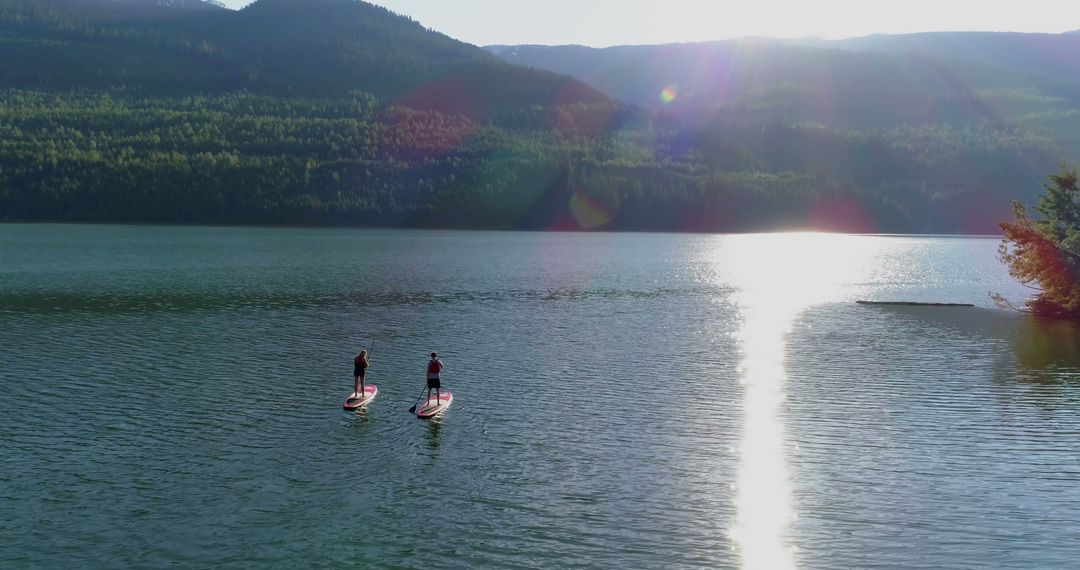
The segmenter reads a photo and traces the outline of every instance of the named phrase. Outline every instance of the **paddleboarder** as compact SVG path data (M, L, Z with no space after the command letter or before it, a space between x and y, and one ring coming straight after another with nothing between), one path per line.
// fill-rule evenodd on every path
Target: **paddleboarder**
M369 365L367 350L361 350L358 355L354 358L354 393L362 397L364 396L365 392L366 371Z
M430 400L431 390L433 389L436 391L437 403L441 403L441 388L440 373L444 366L442 362L435 351L430 354L430 359L427 365L427 399Z

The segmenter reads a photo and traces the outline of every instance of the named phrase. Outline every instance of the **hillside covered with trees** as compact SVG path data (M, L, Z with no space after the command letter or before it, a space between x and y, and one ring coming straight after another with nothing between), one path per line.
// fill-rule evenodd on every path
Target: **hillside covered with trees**
M931 193L939 198L952 192L971 191L982 205L1004 213L1005 196L1019 196L1030 202L1045 173L1080 156L1080 34L941 33L867 37L840 41L753 39L653 46L623 46L601 49L578 46L492 46L487 49L509 62L575 76L617 99L648 109L678 128L743 144L776 169L820 169L866 184L858 170L868 169L884 180L901 180L937 188ZM746 131L814 131L821 141L846 141L848 164L820 157L821 149L797 157L790 150L791 141L781 134L767 149L748 142ZM891 156L883 163L877 159L885 148Z
M0 0L0 219L209 223L257 223L502 228L737 231L808 228L871 232L991 232L1009 209L1009 200L1072 151L1076 107L1066 80L1055 90L1020 76L984 71L979 62L955 63L979 89L961 89L932 65L920 67L911 56L784 45L763 47L757 68L731 59L724 104L692 105L694 94L721 87L724 74L699 70L700 89L680 84L669 100L655 105L628 95L580 70L503 60L375 6L352 0L260 0L239 12L197 0ZM671 56L665 68L676 73L683 59ZM562 73L594 81L606 94ZM655 99L668 84L662 81L649 89ZM589 56L573 57L579 66L594 65ZM639 65L643 78L659 68ZM619 81L646 81L626 73Z

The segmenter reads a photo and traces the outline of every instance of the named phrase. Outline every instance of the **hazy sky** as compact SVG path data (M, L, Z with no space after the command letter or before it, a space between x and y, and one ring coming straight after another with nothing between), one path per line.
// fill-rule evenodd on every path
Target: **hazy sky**
M452 37L478 45L497 44L580 44L596 46L698 41L750 36L839 38L879 33L967 30L1036 32L1058 32L1080 29L1080 0L629 0L377 0L373 1ZM246 6L251 0L223 0L230 7Z

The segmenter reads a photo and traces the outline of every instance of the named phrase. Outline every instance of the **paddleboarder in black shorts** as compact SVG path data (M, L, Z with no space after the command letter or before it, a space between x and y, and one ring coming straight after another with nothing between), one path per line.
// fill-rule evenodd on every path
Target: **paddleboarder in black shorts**
M431 390L433 389L436 391L437 403L441 403L441 387L440 374L444 364L439 360L436 352L432 352L430 360L427 365L427 400L430 400Z
M360 398L366 397L365 390L366 371L369 365L367 354L367 350L361 350L359 354L354 358L354 393L358 394Z

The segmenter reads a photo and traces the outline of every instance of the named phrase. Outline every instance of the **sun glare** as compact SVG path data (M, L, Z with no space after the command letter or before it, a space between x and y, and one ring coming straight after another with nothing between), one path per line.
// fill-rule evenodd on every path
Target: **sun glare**
M741 322L738 337L741 353L739 372L742 387L742 433L738 454L739 463L736 499L736 518L731 534L744 568L777 570L797 567L796 550L788 538L789 527L796 517L796 509L792 503L786 459L786 438L783 420L783 406L787 376L785 365L786 336L800 314L813 305L839 299L867 264L869 252L865 238L831 234L796 233L726 237L717 258L717 272L723 284L733 288Z

